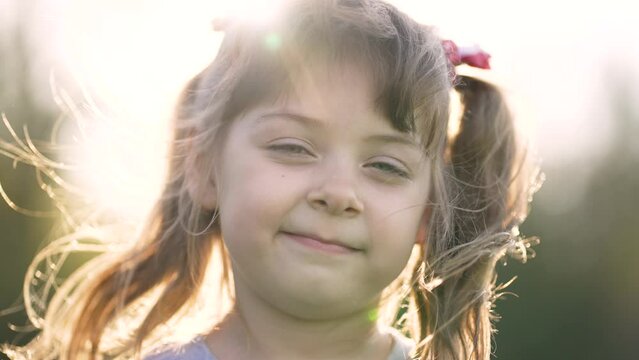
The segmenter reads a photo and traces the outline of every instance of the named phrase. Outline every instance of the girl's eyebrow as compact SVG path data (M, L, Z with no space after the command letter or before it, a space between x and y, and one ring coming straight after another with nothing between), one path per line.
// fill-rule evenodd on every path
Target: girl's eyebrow
M326 123L318 119L299 114L289 112L279 111L277 112L271 112L262 114L256 118L256 122L264 121L275 118L290 120L301 123L312 128L322 128ZM401 133L393 134L387 133L389 134L379 134L371 135L365 138L365 141L376 143L393 143L410 146L419 150L420 148L415 140L406 134Z

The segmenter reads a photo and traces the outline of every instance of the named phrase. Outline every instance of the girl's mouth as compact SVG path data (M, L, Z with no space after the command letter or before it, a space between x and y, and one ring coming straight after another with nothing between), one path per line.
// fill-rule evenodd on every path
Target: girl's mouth
M283 232L287 237L297 243L310 248L321 251L334 254L347 254L356 252L361 250L353 248L338 241L327 240L317 237L313 235L299 234L287 232Z

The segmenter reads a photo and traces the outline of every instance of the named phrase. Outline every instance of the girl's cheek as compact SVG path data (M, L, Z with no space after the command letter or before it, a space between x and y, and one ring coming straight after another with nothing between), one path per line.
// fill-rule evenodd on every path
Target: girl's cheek
M294 171L280 167L276 164L263 164L259 166L248 168L243 176L245 180L242 187L235 190L239 192L248 200L252 199L256 206L260 205L266 207L276 207L289 201L293 198L297 198L304 195L304 191L308 186L310 179L307 173L298 170Z

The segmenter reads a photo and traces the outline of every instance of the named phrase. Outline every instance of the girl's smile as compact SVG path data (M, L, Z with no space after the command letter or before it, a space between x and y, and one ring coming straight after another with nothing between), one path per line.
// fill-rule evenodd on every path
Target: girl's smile
M363 250L354 247L346 242L336 239L329 239L314 235L298 234L287 232L282 232L285 236L289 238L294 242L309 248L332 254L349 254L361 251Z

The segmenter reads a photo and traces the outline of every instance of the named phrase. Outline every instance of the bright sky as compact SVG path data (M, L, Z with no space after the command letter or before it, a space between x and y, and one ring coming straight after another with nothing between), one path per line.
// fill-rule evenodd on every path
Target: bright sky
M29 28L39 55L34 70L37 83L47 84L50 70L59 78L71 77L107 103L122 126L120 130L96 125L90 133L92 147L78 155L86 164L100 164L88 170L89 182L110 198L124 202L133 195L113 180L113 173L157 173L161 162L156 150L162 147L164 122L180 86L213 58L221 36L211 31L211 20L234 11L251 12L264 17L273 7L273 1L209 0L32 0ZM393 2L421 22L438 26L443 35L460 43L476 43L493 55L490 77L505 88L524 127L528 129L544 163L572 161L578 157L596 155L597 149L604 145L610 128L610 112L606 90L611 72L636 82L639 76L639 47L636 40L639 24L627 1L588 2L543 0L524 2L502 0L460 1L398 1ZM24 10L29 6L18 0L0 0L0 21L27 21ZM144 138L145 142L121 141L122 137ZM154 188L147 183L139 184L140 188ZM51 93L44 91L41 97L51 97Z

